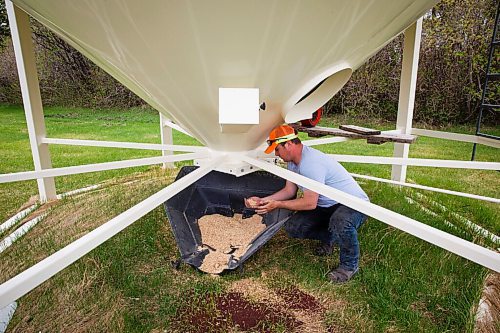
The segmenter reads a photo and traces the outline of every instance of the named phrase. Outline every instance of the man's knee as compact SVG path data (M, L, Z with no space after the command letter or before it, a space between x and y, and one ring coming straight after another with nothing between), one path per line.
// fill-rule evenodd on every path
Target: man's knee
M311 234L317 222L312 220L310 215L307 211L305 212L297 212L284 224L284 228L288 235L293 238L309 238L312 236Z
M293 219L293 216L291 219L286 222L285 221L284 228L285 230L288 235L293 238L300 238L303 232L301 229L301 225L297 219Z
M356 211L350 208L345 206L341 206L333 213L330 219L330 223L329 227L331 232L340 236L342 234L347 232L356 230L359 228L366 218L363 214Z

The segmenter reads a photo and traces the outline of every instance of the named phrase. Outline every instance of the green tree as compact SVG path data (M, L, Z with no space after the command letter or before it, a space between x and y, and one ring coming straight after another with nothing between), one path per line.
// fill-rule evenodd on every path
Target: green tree
M497 6L497 0L441 0L424 18L417 84L414 119L431 124L462 123L473 123L477 116L485 74L485 70ZM390 120L396 120L401 64L401 52L403 37L399 36L354 73L349 83L327 105L327 112L370 117L380 117Z
M10 36L10 29L9 27L7 13L4 1L0 1L0 49L4 47L7 43L7 40Z

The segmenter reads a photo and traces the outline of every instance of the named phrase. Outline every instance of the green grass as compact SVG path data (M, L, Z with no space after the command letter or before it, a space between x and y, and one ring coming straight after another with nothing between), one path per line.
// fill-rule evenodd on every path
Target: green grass
M18 331L97 331L136 332L172 330L189 331L178 322L187 311L213 307L213 297L226 291L236 282L248 279L258 281L271 290L295 285L332 305L325 310L323 321L338 331L375 332L457 332L472 331L473 317L487 269L370 218L359 232L362 253L360 274L351 282L340 287L327 283L324 275L338 263L338 252L326 259L311 255L315 242L290 239L281 231L245 263L244 273L232 272L215 279L184 265L177 271L170 268L170 260L177 258L178 251L162 207L158 207L147 215L22 298L9 330ZM4 281L68 244L172 182L176 172L153 167L142 167L56 178L58 193L106 181L106 189L62 200L53 207L48 218L0 256L0 281ZM146 109L123 110L99 110L48 108L45 112L48 137L160 143L157 113ZM500 233L498 205L470 199L420 191L428 200L419 199L413 191L365 180L360 183L374 203L479 244L492 247L492 243L470 232L453 230L443 220L459 224L452 214L443 214L436 219L405 200L405 196L411 197L427 208L435 210L429 200L436 201L496 234ZM495 171L408 167L408 178L420 184L496 197L500 196L500 175ZM1 173L18 172L33 169L23 110L18 107L0 106ZM152 156L158 156L159 152L123 149L61 146L53 145L51 149L53 164L57 167ZM410 157L469 160L473 145L422 137L411 148ZM28 181L0 185L0 217L3 221L31 196L37 193L36 182ZM392 156L392 144L369 145L359 140L323 146L328 153ZM346 163L350 172L390 178L390 166ZM499 155L494 148L480 146L476 157L483 161L497 161ZM174 143L194 144L190 138L174 131ZM381 123L357 123L364 126L389 129L392 125ZM334 126L348 121L335 118L323 122ZM465 127L451 127L446 131L467 132ZM272 327L273 332L284 331L279 324Z
M47 137L58 138L155 143L161 143L159 128L159 118L158 113L148 109L114 110L99 110L48 108L44 111L46 123ZM25 117L22 109L18 107L0 106L0 116L2 120L0 127L0 138L2 142L0 172L5 173L28 171L34 169ZM94 147L86 147L59 145L50 145L50 151L53 167L61 167L157 156L162 154L158 151L131 149L121 149ZM36 181L0 184L0 219L3 220L14 213L22 203L26 202L30 197L38 193ZM105 180L143 170L147 170L148 166L83 174L56 178L57 193L62 193L79 188L98 183ZM174 143L179 144L195 144L191 138L174 130Z

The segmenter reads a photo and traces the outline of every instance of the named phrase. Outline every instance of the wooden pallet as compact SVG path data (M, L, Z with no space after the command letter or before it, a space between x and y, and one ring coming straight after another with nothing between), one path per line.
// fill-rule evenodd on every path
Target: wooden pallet
M353 139L366 139L368 144L382 144L386 142L391 142L406 143L410 144L415 142L418 136L402 134L363 134L359 133L361 131L372 133L374 132L382 133L378 131L351 125L341 125L344 127L349 126L350 131L339 129L323 127L314 127L310 128L304 127L298 124L291 124L297 131L307 133L309 137L337 136L350 138ZM358 132L358 133L354 133L353 128Z
M360 134L365 135L380 135L381 133L381 131L363 127L361 127L353 125L340 125L339 128L346 131Z

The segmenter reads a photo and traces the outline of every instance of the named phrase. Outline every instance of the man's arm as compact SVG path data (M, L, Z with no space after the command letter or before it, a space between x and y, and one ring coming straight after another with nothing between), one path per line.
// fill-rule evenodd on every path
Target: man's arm
M280 200L278 201L287 200L296 197L298 188L297 185L287 180L284 188L277 192L269 196L265 197L261 199L264 203L270 200Z
M266 200L263 199L263 205L259 206L255 211L259 214L264 214L278 208L282 208L290 210L311 210L316 208L319 194L309 190L305 190L303 197L289 200L283 200L275 199L271 198Z
M295 197L297 193L297 186L293 183L289 181L286 181L285 187L271 195L266 197L261 198L254 196L245 199L245 206L249 208L257 208L261 205L271 200L285 200L290 199Z

